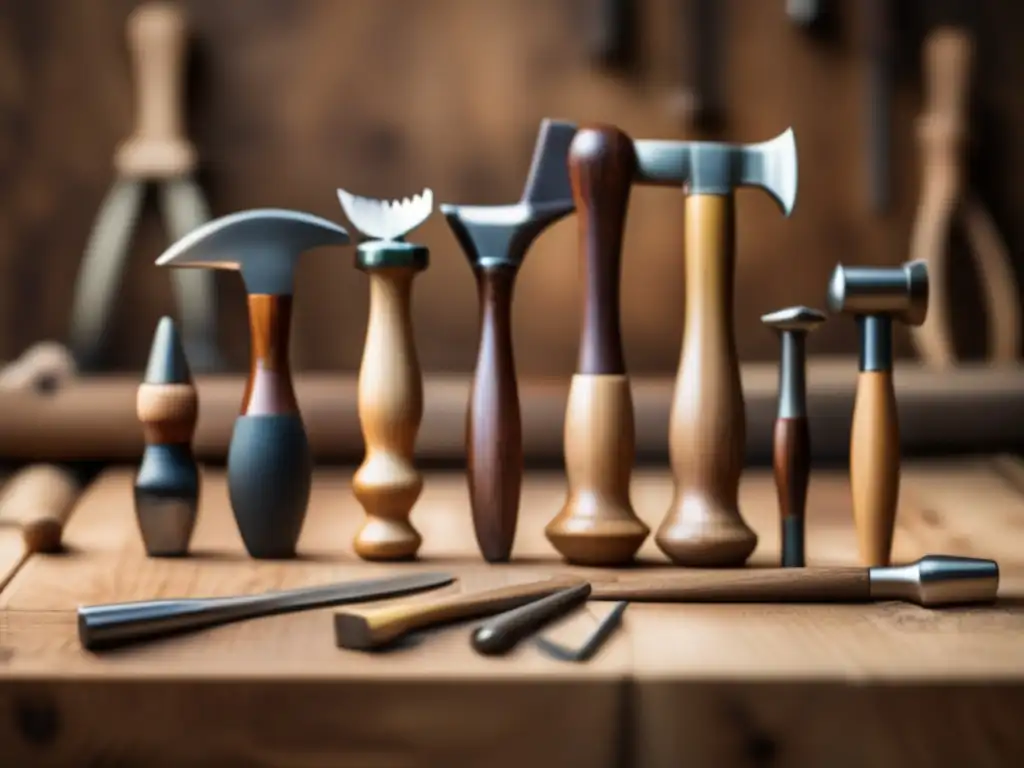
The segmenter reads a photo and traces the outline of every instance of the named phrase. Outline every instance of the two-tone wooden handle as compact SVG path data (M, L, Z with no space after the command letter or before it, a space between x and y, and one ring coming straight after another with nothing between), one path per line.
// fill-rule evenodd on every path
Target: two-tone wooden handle
M851 432L851 446L850 473L853 509L861 562L867 567L888 565L890 561L900 484L900 443L897 406L891 370L860 372L858 381Z
M631 561L650 530L636 515L628 495L635 451L634 413L621 336L620 303L621 251L626 214L637 160L631 137L611 126L593 126L579 130L571 143L568 160L573 196L577 212L581 274L584 287L581 337L577 370L572 379L566 413L564 442L568 496L563 508L545 529L549 541L570 562L599 566L620 565Z
M170 177L190 172L196 164L196 153L193 146L185 137L181 108L187 35L185 15L175 3L161 1L140 5L129 17L127 31L136 71L137 119L134 133L118 150L115 160L119 173L128 176L155 177Z
M422 376L414 341L411 317L411 293L416 270L411 267L387 267L368 271L370 284L370 314L358 384L358 408L366 449L365 459L353 477L353 492L368 516L354 539L354 549L359 556L368 560L408 559L415 556L423 540L409 521L411 511L422 491L423 479L414 464L415 441L423 414L423 393Z
M781 519L781 562L784 567L801 567L805 565L805 507L810 476L811 458L809 422L806 416L778 418L775 423L773 437L773 467Z
M521 417L511 329L512 317L511 311L517 267L510 265L476 268L481 314L480 339L467 416L467 474L475 534L481 554L489 562L503 562L509 560L515 536L523 473L523 450Z
M660 548L676 565L732 567L744 563L756 546L757 536L742 519L738 504L738 493L745 452L746 422L733 318L735 252L734 239L734 199L732 195L691 195L686 198L685 267L685 331L670 416L669 449L675 489L673 502L655 537Z
M70 469L52 464L32 464L20 470L5 484L0 501L0 521L21 528L27 553L52 553L61 551L64 526L81 492L81 482Z
M519 584L473 593L458 594L432 601L416 602L388 606L361 612L343 611L335 614L335 630L336 642L339 647L358 650L367 650L392 643L412 632L461 620L493 615L512 609L567 588L585 583L585 579L569 577L557 577L542 581Z

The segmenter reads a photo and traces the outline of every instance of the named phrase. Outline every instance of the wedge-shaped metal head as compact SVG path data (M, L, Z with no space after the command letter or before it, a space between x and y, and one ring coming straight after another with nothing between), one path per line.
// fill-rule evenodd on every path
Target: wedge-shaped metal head
M792 213L796 200L798 181L798 164L794 131L790 128L773 139L757 144L735 144L655 140L636 140L637 170L636 181L643 184L663 186L682 186L689 195L730 195L737 186L761 187L773 198L787 217Z
M163 316L158 324L154 336L143 381L148 384L184 384L192 381L191 372L182 345L176 325L171 317Z
M796 332L807 333L813 331L826 321L827 317L824 313L805 306L793 306L763 315L761 319L762 323L780 332Z
M531 166L523 194L518 203L504 206L461 206L443 203L440 208L473 267L486 267L502 265L518 266L532 243L544 229L574 211L567 159L570 144L576 132L576 125L567 122L545 119L541 124Z
M321 246L349 244L350 239L346 230L335 223L308 213L283 209L255 209L220 217L194 230L168 248L156 261L157 266L208 268L239 271L249 294L289 295L293 292L295 267L302 252Z
M433 211L433 192L428 188L419 194L402 200L381 200L357 196L343 189L337 189L339 201L346 216L358 231L366 236L380 240L395 241L399 240L426 220Z

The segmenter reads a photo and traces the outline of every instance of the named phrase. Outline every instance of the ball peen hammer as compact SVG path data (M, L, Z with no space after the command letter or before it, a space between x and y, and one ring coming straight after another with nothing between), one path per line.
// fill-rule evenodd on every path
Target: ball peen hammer
M680 187L686 196L685 265L685 330L670 419L669 446L675 489L673 502L655 537L658 545L676 564L692 566L726 566L743 564L754 549L758 538L743 520L738 505L738 490L745 452L745 412L733 319L733 288L735 263L734 188L743 186L760 187L772 197L786 216L791 215L796 199L798 174L796 142L791 128L771 140L755 144L735 144L649 140L634 141L637 163L636 183Z

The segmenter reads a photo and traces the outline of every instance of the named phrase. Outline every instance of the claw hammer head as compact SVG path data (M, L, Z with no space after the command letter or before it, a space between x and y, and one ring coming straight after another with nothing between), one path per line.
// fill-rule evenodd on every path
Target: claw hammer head
M293 292L295 268L299 257L304 251L320 246L349 244L349 235L344 228L325 219L303 212L280 209L255 209L220 217L194 230L169 247L156 261L157 266L184 267L231 270L240 272L248 294L289 295Z
M773 139L755 144L731 144L708 142L688 142L657 140L634 140L637 159L636 182L643 184L662 186L683 186L689 195L729 195L738 186L760 187L772 197L786 216L791 214L796 201L798 172L797 154L794 131L790 128Z
M568 170L568 148L576 132L576 126L569 122L545 119L541 124L529 173L523 194L518 203L501 206L465 206L442 204L440 209L474 268L505 265L518 267L533 241L548 226L572 212L574 207Z

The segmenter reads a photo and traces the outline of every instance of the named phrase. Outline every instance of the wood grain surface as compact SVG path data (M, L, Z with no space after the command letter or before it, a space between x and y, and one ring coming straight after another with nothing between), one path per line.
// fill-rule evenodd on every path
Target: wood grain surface
M631 605L606 647L586 666L549 661L529 642L501 659L480 657L469 647L470 626L446 627L385 655L343 651L335 648L330 609L246 622L102 656L87 656L76 644L74 609L78 604L182 595L227 595L421 569L453 569L461 581L441 592L406 598L413 601L518 583L560 573L599 574L598 570L562 567L543 535L543 524L565 494L562 475L529 472L523 491L523 514L513 563L485 566L476 552L463 476L430 472L413 518L425 537L420 564L361 563L349 545L363 515L350 490L350 469L320 469L315 478L308 520L295 562L258 562L245 558L227 506L223 474L209 469L191 558L173 561L145 559L130 511L130 468L109 470L88 489L65 531L66 555L33 555L0 595L0 713L0 741L19 765L59 765L73 759L137 761L150 765L187 765L234 758L260 765L293 766L463 764L486 758L488 765L557 764L619 765L624 752L638 765L748 766L753 764L806 765L942 765L950 755L982 766L1015 764L1024 754L1017 712L1024 701L1024 546L1024 464L1007 458L910 464L904 471L893 558L904 562L930 552L994 557L1002 568L999 606L934 612L902 603L833 606ZM858 561L848 483L840 470L813 475L808 498L808 565L854 565ZM774 564L778 545L776 499L769 471L746 473L740 500L760 538L752 566ZM646 470L633 478L633 505L647 524L656 523L672 492L668 471ZM563 637L594 625L609 605L591 605L549 632ZM666 562L651 539L640 549L641 570L660 571ZM837 742L850 748L836 759Z
M638 68L631 77L592 68L586 52L587 3L571 0L440 0L427 4L410 0L252 0L247 3L186 1L194 51L185 88L187 135L197 145L202 183L215 216L262 205L297 208L338 220L336 186L383 198L400 198L429 185L439 200L493 205L516 199L541 117L614 123L637 137L685 138L672 103L689 50L675 0L646 1L638 14ZM889 217L875 219L866 208L865 110L868 68L862 2L839 0L833 39L813 39L787 20L783 3L722 0L724 130L711 138L757 142L793 125L800 152L800 193L793 219L785 220L765 195L744 191L738 221L737 312L738 351L743 359L773 359L776 346L757 318L781 305L821 305L829 273L837 261L895 265L905 260L920 187L914 120L921 110L919 38L937 0L898 2L893 113L893 205ZM7 202L0 216L0 358L10 358L40 338L66 339L74 277L91 224L113 176L113 150L132 132L136 103L124 22L138 0L39 0L0 7L0 172ZM1018 3L976 1L978 53L970 174L981 198L988 204L1020 272L1024 241L1024 145L1015 139L1024 123L1024 55L1016 37L1024 11ZM631 197L623 263L622 318L627 370L638 375L674 372L682 330L683 264L679 195L660 189L637 189ZM568 375L577 361L582 290L575 256L577 223L568 218L541 236L522 271L513 318L519 364L524 375ZM297 370L357 370L367 318L367 288L345 259L310 258L299 268L295 325ZM425 371L471 371L477 336L473 274L439 215L420 230L434 257L418 289L414 325ZM125 287L112 321L114 365L141 369L156 319L174 309L169 275L151 266L167 241L155 205L146 205ZM247 333L241 285L217 274L224 344L237 371L245 370ZM957 346L977 356L983 351L984 317L969 290L953 299ZM810 343L811 352L854 354L857 341L852 323L828 323ZM954 282L975 280L961 246L952 255ZM899 329L898 351L911 352L906 329Z

